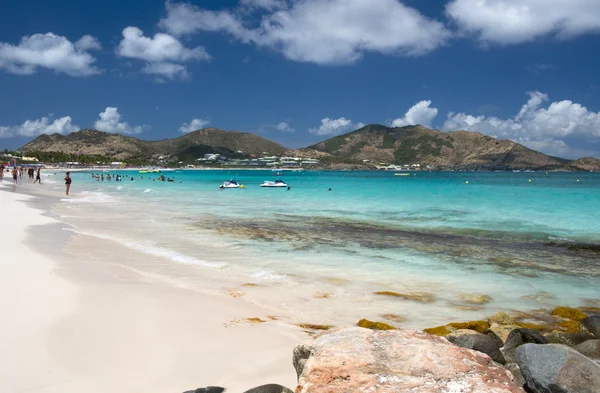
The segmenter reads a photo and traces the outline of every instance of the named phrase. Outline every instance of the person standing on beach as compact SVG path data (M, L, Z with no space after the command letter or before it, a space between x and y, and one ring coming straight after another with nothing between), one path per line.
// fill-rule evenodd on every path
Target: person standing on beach
M16 167L15 167L12 172L13 180L14 184L17 184L18 171Z
M35 179L33 183L34 185L36 182L40 182L38 183L41 184L41 173L40 175L41 168L38 168L37 170Z
M68 197L72 180L70 176L70 172L66 172L66 176L64 178L65 183L66 187L66 194Z
M1 165L0 168L0 182L3 182L4 170L4 165Z

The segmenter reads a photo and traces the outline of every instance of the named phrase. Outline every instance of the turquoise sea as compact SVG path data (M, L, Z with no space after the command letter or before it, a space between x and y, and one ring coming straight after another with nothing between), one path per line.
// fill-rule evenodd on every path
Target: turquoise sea
M362 317L382 320L382 315L395 314L406 319L400 326L425 327L453 320L480 318L501 310L551 308L558 304L599 306L600 290L600 173L492 172L409 172L407 176L394 176L394 172L370 171L326 171L280 172L240 170L188 171L164 173L175 182L156 182L157 174L140 174L135 171L110 171L125 176L121 182L96 181L89 172L73 173L72 197L61 199L53 209L75 232L121 245L147 256L129 260L115 258L106 260L158 280L200 291L214 291L241 297L298 316L298 320L311 323L354 323ZM375 295L376 290L424 295L428 303ZM292 189L266 189L258 186L265 180L284 179ZM232 178L245 185L243 189L219 189L219 184ZM49 187L62 190L62 173L49 178ZM487 304L472 300L481 295L490 296Z

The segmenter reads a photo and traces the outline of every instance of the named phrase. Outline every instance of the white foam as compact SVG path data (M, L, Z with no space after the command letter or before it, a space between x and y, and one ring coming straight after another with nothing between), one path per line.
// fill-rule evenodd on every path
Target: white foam
M250 275L254 278L258 280L269 281L278 281L280 282L289 280L289 276L277 274L269 271L261 270Z
M115 198L107 194L100 192L93 192L83 191L78 195L85 195L80 197L66 198L61 199L62 202L79 203L90 203L94 204L103 203L108 203L112 202Z
M228 267L229 264L222 262L212 262L203 260L179 253L179 252L161 247L156 245L151 242L146 242L142 243L134 241L126 240L115 237L109 235L91 232L76 230L65 228L65 230L71 231L76 233L99 238L116 242L129 248L149 255L167 258L178 263L190 265L196 265L211 268L222 269Z
M148 189L144 190L144 193L147 193L152 191L152 189Z

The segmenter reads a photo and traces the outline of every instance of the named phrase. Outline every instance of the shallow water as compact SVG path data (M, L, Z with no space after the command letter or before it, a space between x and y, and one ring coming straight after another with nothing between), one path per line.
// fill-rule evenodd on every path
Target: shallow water
M400 326L421 327L453 320L477 318L505 309L537 309L561 304L582 305L589 299L600 298L600 213L600 173L525 173L411 172L411 176L395 176L390 172L287 172L279 177L290 185L292 190L259 188L260 182L276 178L271 171L183 171L164 174L175 179L173 183L152 181L159 176L122 170L123 182L96 182L89 173L73 173L72 197L62 198L53 210L77 232L117 243L148 257L123 260L117 256L110 261L190 288L219 291L297 314L299 320L312 323L354 323L362 317L380 319L379 314L393 313L407 318ZM427 304L375 295L373 291L385 291L429 293L436 300ZM486 304L471 304L463 299L468 294L488 294L492 300ZM246 188L218 190L220 182L234 178ZM46 186L59 192L63 185L52 176Z

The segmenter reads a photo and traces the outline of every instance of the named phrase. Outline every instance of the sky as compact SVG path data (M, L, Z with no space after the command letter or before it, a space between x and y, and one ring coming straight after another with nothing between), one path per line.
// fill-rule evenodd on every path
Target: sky
M186 1L142 0L89 2L77 0L3 0L0 15L0 148L16 149L40 134L67 134L88 127L150 140L173 138L204 127L251 132L295 149L374 123L395 126L418 124L444 131L463 129L518 142L545 153L568 158L600 155L600 0L196 0Z

